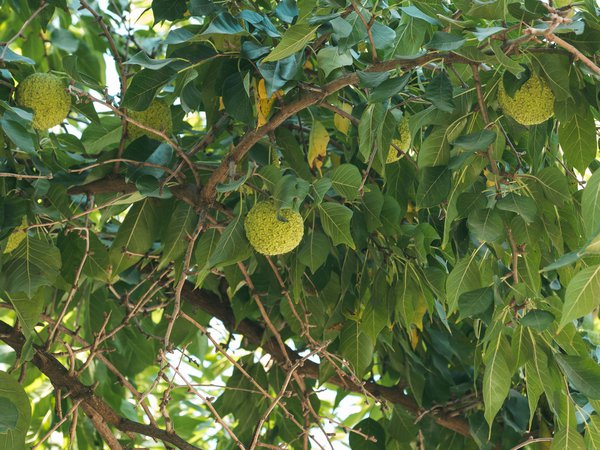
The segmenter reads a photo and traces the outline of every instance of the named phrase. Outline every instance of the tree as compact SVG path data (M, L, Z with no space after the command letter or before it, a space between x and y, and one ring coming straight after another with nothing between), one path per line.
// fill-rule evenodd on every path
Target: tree
M331 448L343 443L354 450L403 449L588 449L600 447L600 244L600 175L598 155L600 15L595 2L486 1L268 0L226 2L206 0L2 0L0 4L0 382L0 449L199 448Z

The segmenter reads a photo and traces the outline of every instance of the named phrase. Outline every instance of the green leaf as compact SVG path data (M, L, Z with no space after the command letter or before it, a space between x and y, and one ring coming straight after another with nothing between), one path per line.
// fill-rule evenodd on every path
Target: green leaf
M221 12L209 22L209 26L204 30L203 35L219 34L232 35L238 34L244 32L244 28L240 25L239 21L235 18L228 12Z
M453 313L458 305L459 298L461 294L481 288L481 277L479 267L477 261L477 250L458 261L448 276L446 283L447 299L447 307L449 315Z
M595 124L592 114L587 109L584 115L576 114L572 116L570 120L560 123L558 131L559 139L560 144L564 152L567 162L578 170L579 172L584 173L589 164L595 159L597 150L597 144Z
M379 104L370 104L363 112L358 126L359 144L359 152L363 161L367 161L373 149L376 138L375 130L377 130L383 116L383 107Z
M384 197L381 191L375 186L369 186L368 191L363 194L363 206L365 214L365 219L368 232L372 232L380 228L382 225L380 218L384 202Z
M313 26L303 23L298 23L291 26L284 34L280 42L262 61L263 63L271 61L277 61L292 55L297 52L303 50L310 41L314 38L316 30L319 28L319 25Z
M360 378L364 375L371 362L373 354L374 346L373 342L369 336L361 330L359 324L353 321L348 321L341 330L340 335L340 353L347 359L356 375Z
M177 74L171 67L167 66L157 70L143 69L134 75L127 89L123 103L123 107L137 111L142 111L147 109L156 95L158 90L168 82L172 78Z
M531 310L524 316L520 319L520 323L525 326L532 328L540 332L546 330L555 319L554 315L548 311L540 310Z
M489 344L491 348L488 348L483 381L483 397L485 410L484 414L487 422L491 428L495 417L502 406L509 392L511 381L511 373L506 359L505 348L502 344L504 338L500 335L496 341Z
M31 154L35 154L35 142L32 134L19 122L15 120L9 120L3 117L0 121L2 128L10 140L20 149Z
M476 209L469 214L467 222L470 230L476 239L485 242L492 242L504 236L504 228L502 218L495 209L486 208L482 209Z
M572 278L567 287L565 297L559 329L563 328L568 323L591 312L600 302L600 265L596 265L582 270Z
M596 170L589 179L583 191L581 202L582 217L583 223L586 233L586 237L591 238L595 236L600 230L600 170Z
M550 450L590 450L586 446L583 437L579 433L576 428L566 427L556 432L552 441L550 448Z
M558 206L562 206L565 202L569 202L571 198L569 194L569 187L567 178L563 172L556 167L548 167L540 171L536 180L542 187L547 198ZM600 223L600 199L598 202L598 209L599 225ZM584 198L585 196L585 189L584 191Z
M535 220L537 213L537 208L536 203L532 198L509 193L497 202L496 207L501 210L513 212L522 217L525 222L531 223Z
M491 36L507 29L504 27L499 27L495 26L497 27L492 27L484 28L476 27L476 31L472 32L473 34L480 42Z
M109 257L112 268L112 275L116 276L123 271L137 263L142 257L128 254L128 252L140 255L149 250L153 243L159 228L161 219L158 200L147 198L132 206L120 227L114 239L109 253Z
M0 371L0 450L26 450L25 439L31 420L31 407L28 397L23 388L14 378L5 372ZM16 422L14 416L17 413Z
M425 46L430 49L434 49L442 51L451 51L456 50L463 46L466 41L467 40L458 35L448 33L440 31L436 31L433 35L431 39Z
M401 7L400 10L404 13L414 18L422 20L432 25L440 25L440 22L435 18L425 13L421 10L415 6L411 5L412 6Z
M4 294L6 298L13 306L21 324L23 334L27 339L35 335L35 327L39 321L44 307L51 299L51 293L50 289L42 287L31 297L21 292L13 294L6 292Z
M298 253L299 260L310 269L313 274L324 264L330 251L331 247L330 241L322 232L315 230L304 237L303 242Z
M425 90L425 97L432 102L434 106L443 111L448 112L453 112L455 107L453 96L453 88L450 80L444 72L441 72L430 81Z
M287 174L280 178L273 188L273 197L279 209L294 209L302 203L309 192L311 186L307 181L292 174Z
M600 378L600 365L590 357L574 356L557 353L555 356L556 361L575 389L590 398L596 400L600 399L600 385L598 381Z
M189 242L189 238L193 231L197 221L197 215L192 207L184 203L179 203L171 216L168 224L164 231L163 246L163 250L160 261L159 268L165 267L169 263L178 259L183 256L187 248Z
M445 200L450 192L452 175L446 166L439 166L437 167L427 167L421 170L419 184L416 195L417 204L419 208L429 208L437 205Z
M571 97L570 86L570 72L575 69L569 60L569 56L562 54L541 54L531 53L531 56L535 61L540 70L546 77L557 101L561 101ZM499 47L502 44L498 42Z
M419 168L438 166L443 166L447 164L450 158L450 147L447 138L447 127L443 126L435 127L423 142L419 150L417 161Z
M376 299L372 299L368 304L364 313L361 319L360 326L361 330L369 336L373 342L376 342L377 337L382 329L388 324L388 315L387 304L384 302L373 301Z
M152 10L155 23L158 23L164 20L174 21L175 20L182 19L187 9L187 4L186 0L152 0Z
M33 298L36 291L42 286L50 286L55 280L61 265L61 256L58 248L42 239L26 235L25 239L18 246L11 254L11 259L2 266L1 276L4 280L4 288L8 294L12 295L23 294L29 298Z
M585 424L585 433L584 438L587 450L600 450L600 416L593 414Z
M352 65L353 59L350 51L340 52L337 47L327 47L320 50L317 55L318 66L324 73L325 77L328 77L331 72L342 67Z
M0 52L4 53L3 57L3 61L5 62L20 63L30 65L34 65L37 63L30 58L20 55L16 53L9 48L6 49L4 45L0 47Z
M496 132L489 130L482 130L477 132L461 136L453 141L452 144L455 147L459 147L468 152L482 150L486 149L490 145L495 142L496 138Z
M224 81L222 87L222 91L223 103L227 112L233 116L236 119L243 122L249 123L253 121L253 114L251 101L247 91L243 74L237 72L228 76Z
M351 210L343 205L336 203L329 202L319 205L320 216L323 229L327 235L331 238L334 245L344 244L355 250L355 245L350 230L350 223L353 213Z
M169 65L174 60L173 58L157 59L153 59L148 56L145 52L140 51L127 60L124 64L134 65L138 65L144 68L152 69L157 70Z
M17 407L9 400L3 397L0 397L0 434L6 433L15 429L18 421L19 413Z
M476 316L486 311L493 303L493 289L489 287L485 287L471 291L465 292L460 295L458 301L458 310L460 319Z
M492 50L499 63L503 66L513 75L518 77L525 69L519 62L508 56L504 52L501 42L492 40L491 43Z
M354 426L352 430L360 431L361 434L349 432L349 443L351 450L380 450L385 449L386 437L385 431L379 423L371 418L366 418ZM372 439L367 440L362 436L367 436Z
M388 99L402 91L407 85L411 75L412 74L408 73L399 77L391 78L384 81L376 87L371 93L369 97L369 103L375 103L382 102Z
M378 21L374 21L371 27L371 31L374 45L376 50L380 50L385 49L391 47L394 43L396 36L394 30Z
M362 177L357 167L351 164L343 164L335 168L331 177L332 186L336 193L344 197L349 201L355 200L359 194L358 190L362 181Z
M417 54L423 43L426 31L426 27L422 26L422 23L408 15L403 15L400 23L396 31L395 45L391 53L395 56L412 56Z
M94 154L109 150L117 146L121 140L122 132L121 120L116 117L101 117L99 123L93 123L86 127L82 134L82 139L85 149L88 154Z
M530 413L529 423L531 426L532 420L533 420L539 399L544 392L544 385L547 380L548 369L547 358L544 352L534 342L532 346L532 356L530 360L526 362L525 367L527 393L527 397Z
M242 214L237 214L223 231L215 247L213 252L207 262L208 268L219 266L227 266L243 260L249 257L252 253L252 249L245 236Z

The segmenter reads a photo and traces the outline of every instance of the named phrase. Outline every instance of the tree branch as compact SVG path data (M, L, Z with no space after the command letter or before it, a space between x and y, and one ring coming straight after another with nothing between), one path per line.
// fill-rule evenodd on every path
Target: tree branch
M109 429L109 425L125 433L130 432L150 437L173 445L182 450L201 450L197 447L190 444L176 434L167 432L157 427L136 422L122 417L103 400L95 395L91 387L83 385L77 377L71 375L67 369L51 354L39 347L34 345L34 355L32 361L35 366L50 379L54 386L70 393L70 397L75 401L81 400L81 408L90 419L96 428L112 449L121 450L121 446ZM25 344L25 338L19 331L0 320L0 339L20 354Z
M218 319L232 332L240 333L253 345L260 347L269 354L280 364L285 365L288 357L294 362L302 359L293 350L286 346L286 356L280 347L275 338L265 339L265 329L260 325L252 321L245 319L237 323L230 305L213 293L202 290L195 290L192 284L188 282L183 287L182 296L188 303L200 309ZM408 395L404 394L401 386L389 387L381 386L372 382L364 382L363 386L358 386L351 381L334 374L327 382L345 390L361 394L363 389L374 396L402 406L410 412L418 414L421 409ZM434 420L441 426L464 436L470 437L470 431L468 423L458 417L446 417L434 415ZM319 365L307 359L302 366L298 368L297 373L303 376L319 380Z
M200 193L200 199L203 207L210 207L215 201L217 194L216 187L227 178L230 166L238 163L258 141L281 125L284 121L305 109L319 103L332 94L348 86L356 84L360 81L359 77L356 73L352 73L327 83L322 87L312 89L296 101L285 106L265 125L244 135L235 148L224 157L221 163L212 174ZM457 54L447 53L429 53L418 58L412 59L396 59L375 64L365 70L368 72L383 72L398 68L409 69L421 66L433 60L443 60L447 63L457 62L469 64L474 62Z

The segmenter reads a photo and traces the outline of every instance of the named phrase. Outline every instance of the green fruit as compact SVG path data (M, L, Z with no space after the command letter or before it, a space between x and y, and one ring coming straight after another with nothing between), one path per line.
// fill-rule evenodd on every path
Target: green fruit
M547 82L542 78L536 75L532 75L515 93L512 97L506 92L502 83L500 85L498 95L498 101L505 114L509 115L517 122L523 125L534 125L542 123L554 115L554 96Z
M412 141L410 132L409 127L408 116L403 116L398 127L399 139L392 139L392 144L389 149L386 161L387 165L388 164L398 161L403 155L401 152L407 152L410 148ZM401 151L400 153L394 146L394 145Z
M172 119L170 107L167 103L162 100L154 100L146 110L142 111L128 111L129 117L143 125L162 132L168 135L172 133ZM130 139L134 140L144 135L154 139L162 139L158 135L129 123L128 126L128 135Z
M261 201L252 207L245 218L244 226L247 238L254 249L258 252L265 255L277 255L289 252L298 246L304 234L304 226L302 216L297 212L289 209L285 209L278 212L276 207L272 201Z
M60 124L66 118L71 106L71 97L67 91L62 79L52 74L46 73L36 73L27 77L17 86L16 93L16 102L20 106L29 108L33 110L33 128L40 130L48 129Z

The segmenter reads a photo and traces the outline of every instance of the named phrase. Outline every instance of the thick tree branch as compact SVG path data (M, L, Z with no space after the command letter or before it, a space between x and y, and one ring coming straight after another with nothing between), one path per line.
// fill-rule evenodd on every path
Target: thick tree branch
M287 358L274 338L265 338L265 329L260 325L252 321L245 319L237 323L230 305L222 300L216 295L206 291L195 290L192 283L185 283L182 292L182 297L190 304L218 319L231 331L241 334L253 345L260 347L274 358L279 364L286 364ZM363 388L375 397L400 405L413 413L420 413L421 409L410 397L403 393L401 386L387 387L370 382L365 382L361 388L347 379L334 375L327 382L345 390L362 394ZM446 417L434 415L434 420L441 426L456 432L464 436L470 437L469 424L462 419L455 417ZM307 359L296 372L300 375L319 380L319 365ZM295 362L301 359L292 349L286 347L286 354Z
M118 450L122 448L110 430L109 425L125 433L134 433L147 436L173 445L182 450L201 450L197 447L190 444L179 436L151 425L142 424L122 417L103 400L95 395L91 387L83 385L76 377L71 375L67 369L51 354L34 345L35 353L32 360L33 364L50 379L54 386L70 393L70 397L75 401L81 400L81 407L93 423L96 428L111 447ZM0 320L0 339L20 354L25 344L25 339L21 333L4 322Z
M237 164L250 150L258 141L281 125L289 118L303 110L322 101L332 94L348 86L356 84L360 81L359 76L355 73L351 73L328 83L324 86L308 92L295 101L285 106L265 125L244 135L235 148L224 157L221 163L212 174L200 193L200 198L203 207L210 207L215 201L217 195L216 186L226 180L231 166ZM428 63L434 60L443 60L447 63L462 63L469 64L473 62L459 55L449 53L430 53L414 59L401 60L391 60L375 64L368 68L366 72L383 72L395 69L411 69Z

